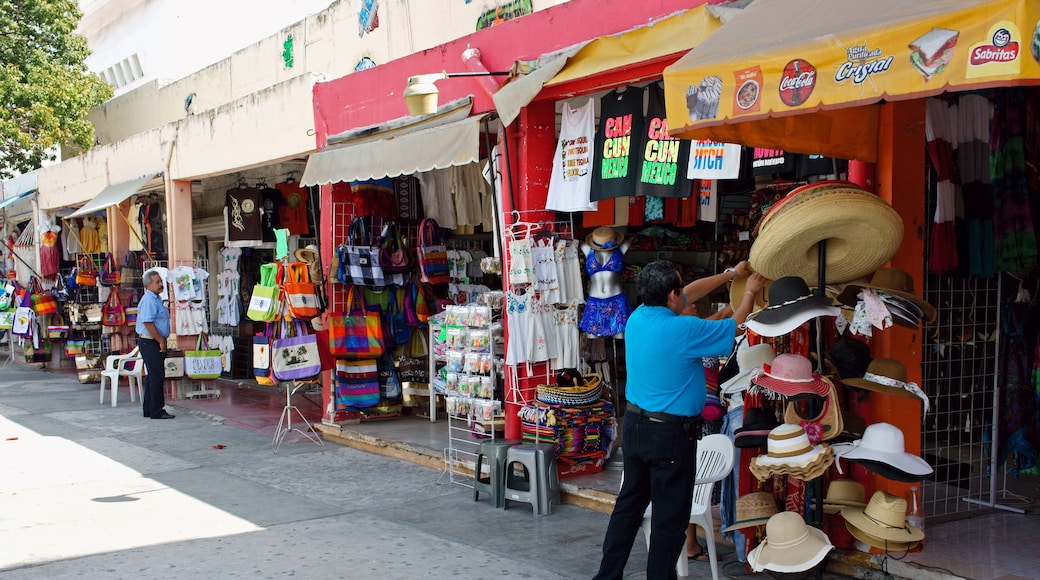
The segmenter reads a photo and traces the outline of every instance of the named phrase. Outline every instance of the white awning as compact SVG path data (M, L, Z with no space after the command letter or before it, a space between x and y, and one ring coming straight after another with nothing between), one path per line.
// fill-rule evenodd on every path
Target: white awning
M0 211L15 202L32 194L35 193L35 189L30 191L23 192L13 197L0 201Z
M156 174L148 174L136 179L110 185L79 209L66 217L73 218L91 214L122 202L145 187L148 182L156 178Z
M322 185L330 183L359 181L404 175L469 164L479 160L479 138L482 116L474 116L455 122L391 137L357 142L311 154L300 183L305 186Z

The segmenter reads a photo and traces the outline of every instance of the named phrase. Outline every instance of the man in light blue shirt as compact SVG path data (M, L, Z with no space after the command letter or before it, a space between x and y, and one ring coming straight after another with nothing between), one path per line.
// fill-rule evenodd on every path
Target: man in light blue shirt
M154 419L172 419L176 417L166 411L163 389L163 382L165 378L165 370L166 340L171 331L169 310L164 305L160 296L164 287L163 277L156 270L148 270L143 277L146 290L138 305L138 314L135 330L137 334L137 342L147 373L142 403L144 416Z

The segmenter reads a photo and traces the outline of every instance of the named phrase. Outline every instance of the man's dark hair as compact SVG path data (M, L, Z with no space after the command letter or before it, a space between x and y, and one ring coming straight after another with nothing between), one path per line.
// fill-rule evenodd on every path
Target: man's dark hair
M664 260L658 260L647 265L638 272L636 279L638 293L643 303L652 306L666 306L669 294L674 291L682 292L681 280L674 264Z

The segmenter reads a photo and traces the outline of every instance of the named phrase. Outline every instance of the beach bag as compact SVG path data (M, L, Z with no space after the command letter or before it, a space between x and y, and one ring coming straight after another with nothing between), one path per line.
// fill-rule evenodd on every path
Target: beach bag
M264 332L253 336L253 371L254 377L268 377L271 373L271 346L270 325L268 324Z
M421 222L419 230L419 247L417 251L418 255L422 282L432 284L444 284L450 281L446 247L440 237L439 228L436 221L430 218L426 218Z
M416 318L422 323L427 323L432 316L436 314L436 300L433 294L433 289L428 285L419 283L415 301L415 310Z
M384 401L395 399L400 399L402 396L402 386L393 357L388 351L382 358L378 360L378 366L380 390L380 399Z
M103 308L102 315L102 326L115 327L124 326L126 322L125 310L119 298L119 294L118 289L113 288Z
M281 327L281 336L273 341L271 350L272 356L271 364L275 378L284 381L308 379L319 374L321 370L321 362L316 336L312 334L307 334L301 323L297 321L288 324L283 320Z
M384 274L379 262L379 247L372 246L362 217L355 217L351 223L348 234L347 243L337 248L337 255L339 259L338 270L339 281L345 284L381 287L386 285Z
M398 303L401 302L400 292L393 290L390 295L387 316L387 322L393 345L399 345L406 344L410 339L412 332L412 328L409 324L402 306Z
M65 340L68 336L69 330L69 326L65 325L49 325L46 330L48 340Z
M73 303L68 306L72 318L71 325L75 328L82 328L89 327L101 323L102 317L102 305L97 303Z
M196 349L185 351L184 357L185 373L189 378L196 380L213 380L220 376L223 368L222 359L222 354L220 350L210 348L205 333L198 335Z
M89 256L81 255L77 263L75 282L77 286L96 286L98 274L93 262Z
M400 233L397 225L393 221L384 227L379 252L379 263L384 272L401 273L410 271L413 267L413 255L409 249L405 239Z
M48 290L44 290L38 278L32 277L30 281L31 298L32 308L37 316L47 315L56 313L58 309L58 304L53 292Z
M12 329L15 318L15 311L11 310L8 310L0 312L0 330L8 330Z
M12 283L8 282L0 289L0 312L9 311L12 304L15 287Z
M185 374L185 359L183 351L168 351L164 363L164 377L167 379L177 379L182 378Z
M254 287L246 313L247 317L257 322L270 322L276 319L281 311L281 290L278 285L278 276L280 265L276 263L260 265L260 280Z
M329 341L331 354L338 358L357 360L378 359L384 352L384 340L383 327L379 313L368 310L363 296L355 286L348 291L346 312L329 314Z
M402 350L396 361L399 379L404 383L416 383L423 384L423 388L427 388L426 384L430 382L428 348L427 338L423 330L417 329L413 333L407 345Z
M127 326L132 328L136 326L137 319L139 298L136 293L132 293L130 297L127 301L127 304L124 309L125 313L125 323Z
M106 286L117 286L121 284L122 278L121 269L117 268L115 261L111 252L106 255L99 278L100 284Z
M337 360L335 376L336 383L335 400L336 410L347 410L368 408L377 405L380 399L378 368L376 359L354 361L342 360Z
M20 336L27 336L31 335L31 331L35 317L35 314L31 307L31 294L27 292L23 294L21 304L15 311L15 317L12 326L12 334Z
M128 250L124 256L124 264L121 270L121 286L125 289L143 289L143 270L139 259L137 255L134 251Z
M293 262L286 266L286 280L283 285L286 303L293 318L308 320L317 316L321 313L320 305L317 293L317 285L310 281L308 264L304 262Z

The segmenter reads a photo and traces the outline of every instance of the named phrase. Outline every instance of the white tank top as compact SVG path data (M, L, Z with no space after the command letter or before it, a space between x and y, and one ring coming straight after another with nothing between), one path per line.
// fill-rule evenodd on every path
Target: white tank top
M571 212L578 211L596 211L598 203L590 200L591 188L594 167L593 158L595 123L594 102L590 98L585 105L577 109L572 109L566 102L563 106L560 135L555 152L546 205L546 209L550 210Z

